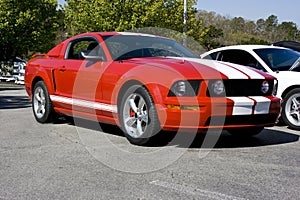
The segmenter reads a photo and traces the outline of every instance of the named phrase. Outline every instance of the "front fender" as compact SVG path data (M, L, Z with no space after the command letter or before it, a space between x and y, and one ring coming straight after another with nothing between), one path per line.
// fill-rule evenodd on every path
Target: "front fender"
M164 99L166 98L172 85L176 81L181 80L185 80L185 77L176 71L174 70L164 69L157 67L149 66L145 66L139 67L135 67L130 70L121 76L118 82L115 87L117 88L113 94L113 103L117 103L118 96L124 88L123 86L127 84L126 83L134 81L144 86L149 92L155 104L163 104Z

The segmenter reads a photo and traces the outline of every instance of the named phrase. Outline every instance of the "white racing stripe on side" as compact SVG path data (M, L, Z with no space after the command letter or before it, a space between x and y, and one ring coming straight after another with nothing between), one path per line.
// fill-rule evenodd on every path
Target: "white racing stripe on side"
M233 101L234 103L234 105L232 115L251 115L252 113L254 102L255 104L254 100L251 99L247 97L226 97L229 99Z
M219 61L221 63L223 63L231 66L236 68L240 70L249 76L250 76L251 79L264 79L266 78L262 75L253 70L252 70L248 67L241 65L230 63L223 62Z
M50 99L55 102L58 102L68 104L75 106L77 106L89 108L93 109L100 110L117 113L117 107L116 105L112 105L100 103L89 101L77 99L75 99L64 97L54 95L50 95Z
M250 96L250 98L254 99L256 102L255 111L254 109L254 114L268 114L269 112L270 107L271 103L271 100L265 97L261 96L262 97L256 97L258 96L254 97Z
M226 76L229 78L227 79L248 79L248 76L232 67L228 66L217 61L211 60L201 59L195 58L191 58L183 57L185 58L175 57L170 57L170 58L183 60L183 59L190 62L193 62L205 65L214 69L220 72Z

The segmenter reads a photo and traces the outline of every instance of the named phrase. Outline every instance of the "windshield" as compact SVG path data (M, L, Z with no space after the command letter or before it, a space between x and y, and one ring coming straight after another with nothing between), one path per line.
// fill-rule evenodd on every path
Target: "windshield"
M265 49L258 49L254 50L259 57L274 71L286 71L290 69L300 56L300 54L297 52L292 50L286 49L279 49L267 48Z
M165 57L169 56L174 57L192 57L197 58L199 57L188 49L176 42L165 38L153 37L149 36L127 35L118 35L116 36L104 36L103 38L109 50L113 60L121 60L133 58L148 57Z

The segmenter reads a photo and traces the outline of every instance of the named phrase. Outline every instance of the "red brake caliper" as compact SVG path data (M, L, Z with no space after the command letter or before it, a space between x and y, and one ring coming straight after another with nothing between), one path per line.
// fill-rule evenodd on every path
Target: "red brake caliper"
M135 116L135 112L131 109L130 110L130 117L134 117Z

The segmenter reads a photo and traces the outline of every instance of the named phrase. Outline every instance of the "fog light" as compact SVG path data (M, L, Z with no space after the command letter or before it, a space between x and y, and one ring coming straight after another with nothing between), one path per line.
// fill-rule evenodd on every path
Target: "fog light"
M197 110L200 110L200 107L198 106L185 106L173 105L169 104L165 106L169 109L178 110L195 110L193 111Z

